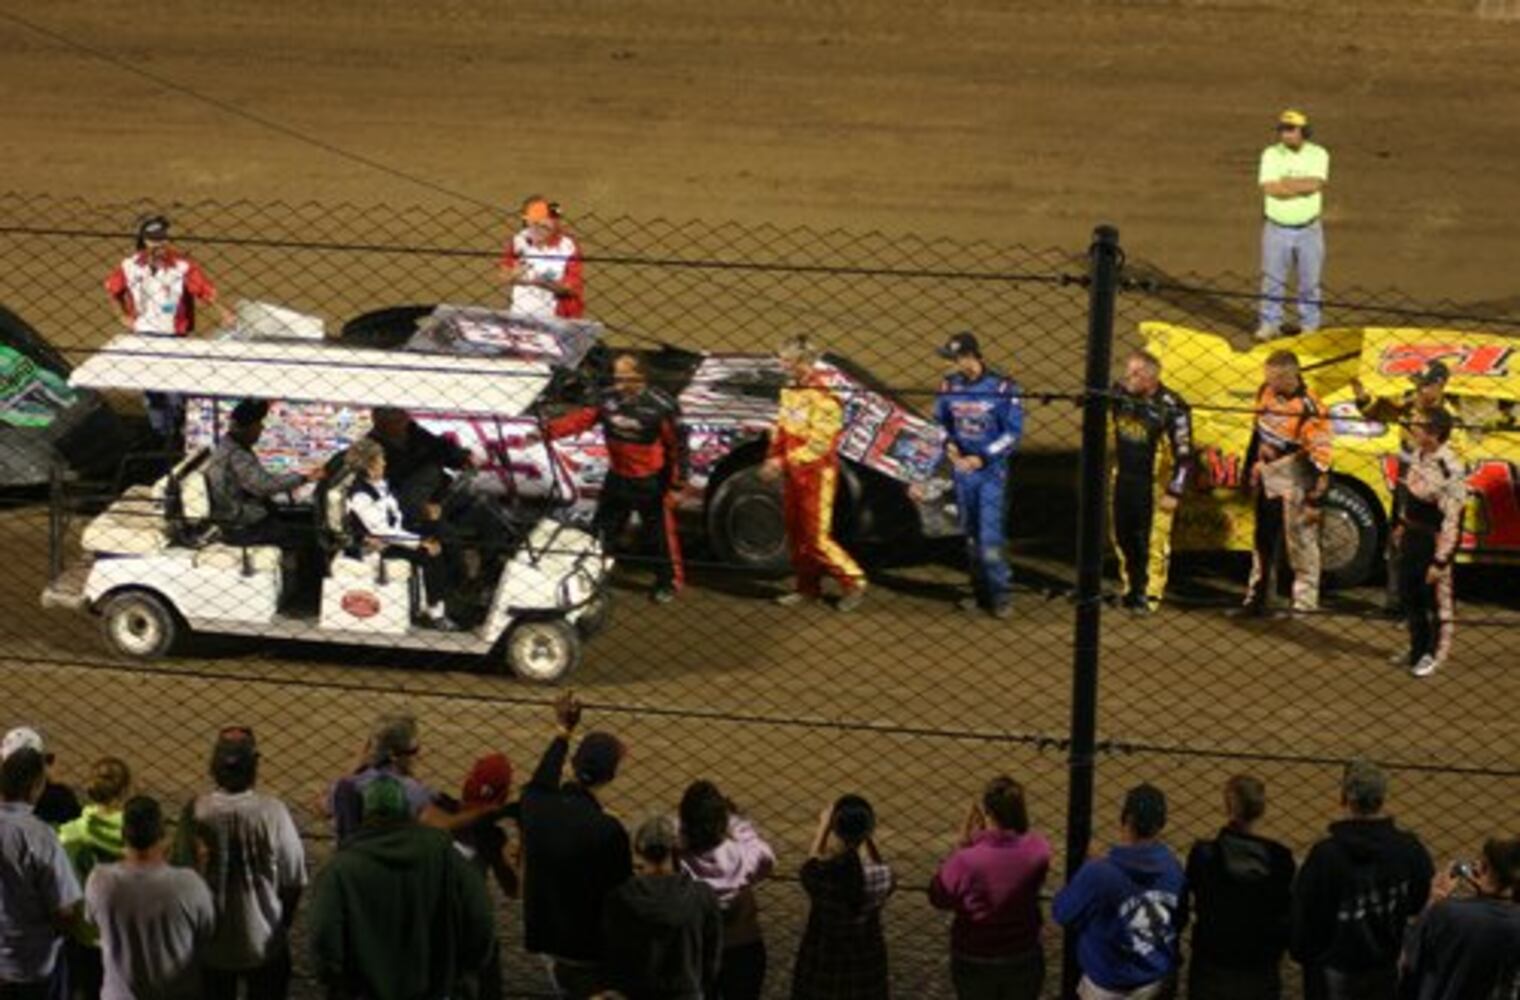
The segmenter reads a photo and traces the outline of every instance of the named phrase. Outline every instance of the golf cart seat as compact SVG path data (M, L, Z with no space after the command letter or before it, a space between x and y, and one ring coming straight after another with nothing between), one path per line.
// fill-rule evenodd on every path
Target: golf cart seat
M86 552L107 555L151 555L163 552L170 546L170 536L163 514L163 501L152 486L137 485L130 488L87 524L82 533L81 544Z
M221 542L221 528L213 521L210 491L205 471L211 455L210 448L199 448L184 459L153 489L162 491L165 528L172 545L192 550L191 566L208 569L238 569L246 576L279 569L281 565L281 548L271 545L232 545Z

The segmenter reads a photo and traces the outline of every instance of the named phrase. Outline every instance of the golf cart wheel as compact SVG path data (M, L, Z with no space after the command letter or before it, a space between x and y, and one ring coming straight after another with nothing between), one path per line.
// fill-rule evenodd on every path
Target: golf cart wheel
M101 608L101 627L106 643L116 655L135 660L152 660L165 655L173 646L178 637L179 627L174 614L166 602L156 595L145 591L128 591L109 598Z
M613 594L604 587L587 604L575 624L582 638L587 639L604 631L610 622L613 608Z
M577 630L562 619L522 621L512 629L506 639L505 660L512 673L526 681L546 685L558 683L567 677L579 666L582 655L581 641Z

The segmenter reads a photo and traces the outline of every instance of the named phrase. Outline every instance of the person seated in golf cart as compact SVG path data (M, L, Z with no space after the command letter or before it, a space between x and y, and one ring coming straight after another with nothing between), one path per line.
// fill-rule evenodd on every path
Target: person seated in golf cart
M418 424L406 410L394 407L375 407L371 412L372 428L367 437L383 447L386 466L386 481L402 512L406 529L420 533L428 533L424 526L437 522L447 512L441 511L440 505L449 485L448 471L459 471L471 468L472 462L469 451L448 438L434 434Z
M205 471L213 522L220 530L220 539L227 544L245 546L271 545L297 549L307 541L294 525L278 517L272 502L281 494L288 494L306 483L321 480L323 472L320 466L305 471L273 474L264 467L253 450L262 434L270 405L264 400L244 399L233 408L228 429L212 452Z
M367 438L354 442L345 455L345 466L353 474L345 502L351 543L347 554L354 559L378 552L380 559L403 558L420 569L423 577L422 624L442 631L457 631L458 627L447 615L444 601L449 591L449 575L442 542L436 537L426 537L406 529L403 511L386 478L387 464L386 452L378 442Z

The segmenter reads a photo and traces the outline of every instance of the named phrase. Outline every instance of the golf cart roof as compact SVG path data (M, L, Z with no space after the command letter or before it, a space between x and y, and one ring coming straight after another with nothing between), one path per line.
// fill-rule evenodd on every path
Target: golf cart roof
M549 383L552 369L546 362L506 357L424 355L345 347L331 342L179 338L125 334L115 337L76 368L69 379L71 385L101 390L128 390L178 393L192 396L307 400L368 407L386 406L407 409L443 409L457 413L518 415L526 411Z

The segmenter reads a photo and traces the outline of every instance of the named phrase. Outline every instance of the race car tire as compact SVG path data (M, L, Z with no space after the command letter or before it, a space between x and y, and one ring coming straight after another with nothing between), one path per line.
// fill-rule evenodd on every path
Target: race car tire
M578 631L563 619L548 618L520 621L510 630L505 641L504 658L506 667L518 678L535 684L552 685L560 683L578 668L582 660L582 642Z
M776 578L786 575L791 569L780 482L764 482L759 475L759 464L753 464L738 469L721 481L712 495L707 512L707 536L720 562L762 578ZM833 522L835 538L848 546L855 540L861 518L857 515L861 494L859 479L850 468L841 467Z
M1333 477L1322 506L1323 517L1320 528L1322 585L1328 589L1344 590L1366 584L1376 573L1383 554L1384 516L1377 503L1360 488L1342 477Z
M361 314L345 322L340 333L340 341L351 346L390 350L400 348L416 331L417 323L432 313L436 306L420 304L385 308Z
M154 660L167 654L178 640L180 628L177 618L167 602L156 594L143 590L128 590L109 597L101 607L100 616L102 633L107 645L115 654L126 659L142 661Z

